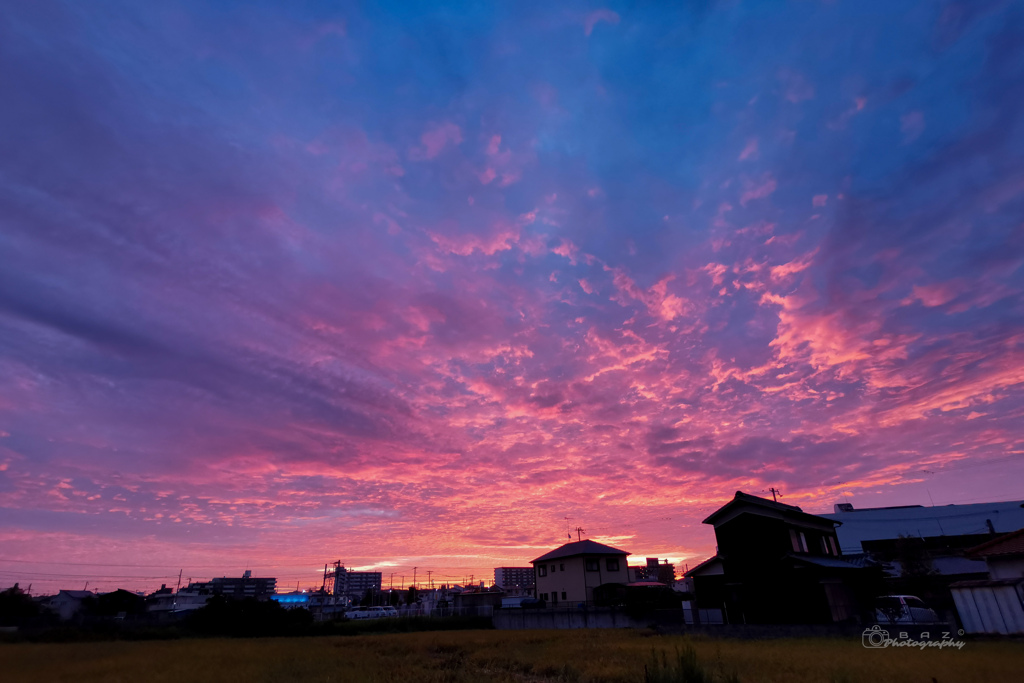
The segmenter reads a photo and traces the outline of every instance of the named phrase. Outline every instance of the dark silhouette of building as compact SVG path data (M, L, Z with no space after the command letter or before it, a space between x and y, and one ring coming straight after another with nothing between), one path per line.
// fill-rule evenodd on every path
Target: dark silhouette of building
M658 582L667 585L671 585L675 580L675 566L666 560L662 562L657 558L646 558L646 564L642 566L632 567L635 582Z
M215 578L206 584L206 588L214 595L219 595L229 599L238 600L249 598L254 598L258 600L268 600L276 591L276 578L262 578L252 577L250 570L246 570L242 577L225 577Z
M858 618L863 608L869 607L877 587L877 571L845 561L838 545L833 520L803 512L801 508L738 492L732 500L703 521L714 527L718 546L717 555L686 573L692 579L698 608L721 608L727 622L762 624L800 623L805 624L841 622Z
M519 593L531 593L535 585L535 575L533 567L500 567L494 569L494 584L507 591L511 591Z
M348 569L338 561L334 563L333 576L333 595L338 596L345 596L356 601L363 600L368 593L373 594L381 591L382 585L382 572L361 572Z

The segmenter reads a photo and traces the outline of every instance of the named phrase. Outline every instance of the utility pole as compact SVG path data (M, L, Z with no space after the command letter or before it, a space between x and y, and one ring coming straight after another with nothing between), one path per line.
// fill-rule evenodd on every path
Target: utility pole
M413 578L412 587L415 588L416 584L416 572L418 568L414 566L414 574Z
M780 491L774 487L772 487L768 490L772 493L773 497L773 502L777 502L777 500L776 495L781 496L781 491Z
M393 583L394 571L390 574L389 591L393 591Z
M432 577L432 570L427 570L428 576L428 585L429 589L433 590Z

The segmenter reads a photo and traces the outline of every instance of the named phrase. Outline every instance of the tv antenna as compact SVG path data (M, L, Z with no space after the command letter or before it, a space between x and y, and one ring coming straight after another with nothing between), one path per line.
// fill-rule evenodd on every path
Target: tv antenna
M575 530L577 533L577 538L579 542L581 539L581 535L582 533L586 533L585 530L580 527L576 527Z
M777 497L782 497L782 492L775 488L776 487L771 487L768 491L772 494L773 498L773 502L777 502Z

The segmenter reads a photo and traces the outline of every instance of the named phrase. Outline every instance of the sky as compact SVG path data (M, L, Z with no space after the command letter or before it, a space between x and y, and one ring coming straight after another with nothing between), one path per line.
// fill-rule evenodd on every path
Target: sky
M252 571L285 585L318 586L324 562L383 571L385 584L423 580L491 579L496 566L521 565L568 540L569 529L633 553L692 565L715 553L713 530L700 521L741 490L826 514L833 506L934 505L1024 499L1024 3L883 0L645 3L41 2L4 4L0 18L0 587L138 589Z

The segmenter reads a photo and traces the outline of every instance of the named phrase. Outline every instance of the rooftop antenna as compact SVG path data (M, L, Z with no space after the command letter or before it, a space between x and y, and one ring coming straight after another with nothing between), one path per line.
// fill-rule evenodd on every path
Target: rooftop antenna
M569 522L571 518L569 516L565 516L564 518L566 522L567 539L568 538L571 542L571 533L569 525Z
M582 533L586 533L585 530L580 527L576 527L575 530L577 532L578 542L581 540L581 535ZM571 534L570 537L571 539Z
M782 492L774 487L771 487L768 491L772 493L773 498L773 502L777 502L777 497L782 497Z

